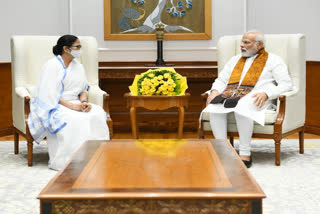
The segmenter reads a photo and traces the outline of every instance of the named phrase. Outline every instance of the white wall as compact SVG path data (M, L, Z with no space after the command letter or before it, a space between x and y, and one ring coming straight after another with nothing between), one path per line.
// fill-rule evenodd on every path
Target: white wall
M320 0L248 0L247 8L248 26L249 29L258 29L265 33L275 34L286 33L302 33L306 35L306 39L307 59L310 60L320 61L320 56L319 52L320 48Z
M103 1L98 1L80 0L82 1L74 0L72 2L74 11L72 15L74 35L95 35L98 40L101 49L100 60L103 61L155 61L156 57L156 41L104 41L104 28ZM180 41L179 40L169 41L164 41L164 60L173 61L215 60L215 45L219 36L227 34L241 34L243 31L243 18L242 16L243 0L220 0L216 1L213 1L212 7L213 21L213 40Z
M68 32L68 0L0 0L0 62L10 62L10 39L12 35L61 35Z
M10 62L10 37L13 35L25 35L29 34L40 35L62 35L68 33L72 33L76 35L88 35L95 36L98 41L100 49L100 60L105 61L154 61L156 58L156 41L104 41L104 29L103 0L0 0L0 62ZM241 34L247 29L257 28L266 33L304 33L307 37L307 60L320 60L320 54L316 53L320 47L320 43L318 38L320 38L320 13L317 11L320 7L320 0L314 0L302 1L297 0L212 0L212 18L213 40L164 41L164 59L168 61L179 61L186 60L199 61L216 60L215 55L215 47L220 35ZM71 6L69 11L69 2Z

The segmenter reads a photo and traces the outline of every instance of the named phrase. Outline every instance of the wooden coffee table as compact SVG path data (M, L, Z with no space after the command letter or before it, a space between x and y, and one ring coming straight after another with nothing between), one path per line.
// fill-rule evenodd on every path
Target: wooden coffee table
M108 142L100 141L89 141L84 143L65 168L56 175L42 191L39 195L41 213L72 213L76 211L80 213L199 213L262 213L262 199L266 197L264 193L248 171L230 144L222 140L156 140L113 140Z

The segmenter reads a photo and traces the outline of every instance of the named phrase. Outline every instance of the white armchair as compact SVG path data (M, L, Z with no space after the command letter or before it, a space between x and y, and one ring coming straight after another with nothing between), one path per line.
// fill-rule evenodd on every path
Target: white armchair
M29 112L29 102L33 95L34 91L42 65L48 60L53 57L52 48L56 43L59 37L57 36L12 36L11 41L12 78L12 111L14 131L15 150L15 154L19 154L19 133L26 138L28 146L28 166L32 166L33 154L33 139L28 129L27 120ZM90 85L89 95L88 97L89 101L103 107L107 114L107 123L109 128L110 136L111 138L113 132L112 125L112 121L110 117L108 103L109 95L99 88L98 69L98 47L96 39L93 37L79 37L82 47L83 54L80 59L79 59L84 66L87 78Z
M288 66L288 70L294 85L294 91L281 95L275 102L277 109L275 110L267 110L265 120L265 126L262 126L256 123L254 124L253 137L262 138L270 138L275 140L275 164L279 166L280 164L280 145L281 139L296 132L299 132L299 142L300 146L299 150L302 155L304 152L304 134L305 112L305 95L306 73L305 44L305 36L301 34L280 34L278 35L265 35L266 43L265 45L266 51L279 55ZM240 44L242 36L238 35L236 36L225 36L220 39L217 46L218 53L217 57L218 65L218 72L222 70L227 61L232 57L240 53ZM209 121L209 115L207 112L200 123L199 133L199 137L202 138L207 134L212 134L212 133ZM228 119L228 134L232 145L234 136L238 136L235 119L231 113ZM202 94L205 106L206 94Z

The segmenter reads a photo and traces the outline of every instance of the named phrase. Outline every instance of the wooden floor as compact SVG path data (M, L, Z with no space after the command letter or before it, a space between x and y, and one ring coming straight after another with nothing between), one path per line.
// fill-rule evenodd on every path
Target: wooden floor
M141 139L173 139L177 138L177 134L176 132L168 133L164 133L146 132L142 132L138 134ZM132 132L128 133L124 132L126 133L114 133L113 139L133 139L132 134ZM198 139L198 134L195 132L187 132L183 133L183 139ZM305 139L320 139L320 136L318 135L309 134L305 134ZM0 137L0 141L13 141L13 135L11 136ZM297 139L299 138L298 133L292 135L285 138L283 139ZM20 137L20 140L26 140L22 137ZM213 136L211 137L205 137L209 139L214 137Z

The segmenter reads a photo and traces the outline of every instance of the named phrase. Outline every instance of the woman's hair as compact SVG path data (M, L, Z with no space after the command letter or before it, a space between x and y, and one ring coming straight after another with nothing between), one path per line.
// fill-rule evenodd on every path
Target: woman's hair
M76 36L72 35L65 35L61 36L58 40L57 43L53 48L53 54L56 55L62 55L63 51L63 48L64 46L71 47L74 42L78 39Z

